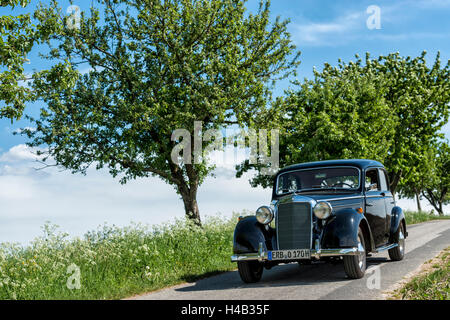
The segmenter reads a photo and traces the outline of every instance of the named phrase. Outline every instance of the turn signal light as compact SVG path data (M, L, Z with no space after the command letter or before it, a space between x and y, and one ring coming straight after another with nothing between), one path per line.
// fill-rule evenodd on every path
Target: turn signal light
M357 208L356 211L360 214L364 213L363 212L363 210L360 206L360 208Z

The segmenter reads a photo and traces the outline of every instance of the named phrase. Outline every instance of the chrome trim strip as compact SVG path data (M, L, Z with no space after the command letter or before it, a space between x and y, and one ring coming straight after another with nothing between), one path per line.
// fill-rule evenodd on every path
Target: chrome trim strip
M350 190L359 190L361 186L362 181L361 180L361 171L358 167L352 166L334 166L322 167L318 166L320 167L316 167L301 169L292 170L284 172L281 174L277 176L277 179L275 189L275 194L278 196L287 195L296 192L291 192L279 194L277 193L278 187L279 177L285 174L293 172L304 171L309 171L319 169L324 169L343 168L353 168L357 170L359 175L358 176L358 181L359 183L357 188L353 189L347 189Z
M279 246L278 231L278 223L279 209L278 211L280 203L278 200L278 204L277 202L276 207L275 226L275 233L277 246L277 250L279 250Z
M316 200L319 201L336 201L341 200L356 199L360 199L365 197L363 196L354 196L350 197L346 197L336 198Z
M377 253L387 250L397 247L398 247L398 243L393 243L395 244L392 244L380 247L375 250L376 254Z

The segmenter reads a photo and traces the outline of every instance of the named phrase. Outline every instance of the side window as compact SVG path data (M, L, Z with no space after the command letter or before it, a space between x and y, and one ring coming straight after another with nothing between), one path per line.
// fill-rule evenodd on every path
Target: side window
M387 171L383 169L382 171L383 171L385 179L386 179L387 184L387 188L386 190L390 191L390 184L389 177Z
M382 169L378 169L380 172L380 182L381 190L384 191L389 191L388 179L387 178L386 171Z
M380 186L382 191L387 191L389 190L388 186L386 173L385 170L381 169L379 169L380 182Z
M378 170L376 169L368 169L370 170L366 171L365 180L365 187L367 191L380 190L380 185L378 175Z

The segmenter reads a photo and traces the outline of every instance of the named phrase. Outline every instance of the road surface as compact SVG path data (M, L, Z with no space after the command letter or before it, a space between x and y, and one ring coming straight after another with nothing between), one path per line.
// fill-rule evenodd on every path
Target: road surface
M383 292L390 289L406 275L414 273L425 262L435 256L442 250L450 245L450 220L436 220L407 227L409 235L406 241L406 255L402 261L390 261L387 251L368 257L366 275L363 279L351 280L346 278L342 263L336 264L323 263L301 266L297 264L286 264L277 266L269 270L265 270L261 281L255 284L244 284L241 280L237 271L228 272L192 283L187 283L134 297L132 299L150 299L223 300L280 299L284 300L293 299L307 300L332 299L356 300L361 299L383 299Z

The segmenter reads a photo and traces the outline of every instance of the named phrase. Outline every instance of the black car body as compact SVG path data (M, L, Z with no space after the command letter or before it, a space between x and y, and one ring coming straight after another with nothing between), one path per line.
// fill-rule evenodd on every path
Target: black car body
M256 215L241 218L235 228L232 261L237 262L240 275L244 282L255 282L260 280L264 268L270 268L278 264L291 262L308 263L315 260L344 260L344 268L349 278L362 278L366 268L366 258L367 254L388 250L392 260L402 260L405 252L406 224L402 209L396 205L389 188L388 176L382 164L372 160L355 159L357 160L337 160L306 163L289 166L279 171L275 176L271 204L259 208Z

